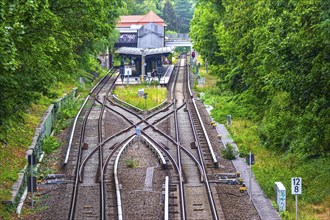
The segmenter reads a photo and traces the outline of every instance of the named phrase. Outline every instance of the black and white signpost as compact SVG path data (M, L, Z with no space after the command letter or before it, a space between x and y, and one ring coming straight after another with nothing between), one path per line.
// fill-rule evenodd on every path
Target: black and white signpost
M28 163L30 166L30 176L27 177L28 181L27 183L28 187L28 192L31 192L31 206L33 209L33 193L36 192L36 178L37 177L33 176L33 168L36 163L36 159L34 153L33 155L33 150L32 152L29 156L28 154Z
M301 195L302 193L302 178L300 177L293 177L295 178L291 178L291 191L292 195L295 195L296 207L296 220L298 220L298 195Z

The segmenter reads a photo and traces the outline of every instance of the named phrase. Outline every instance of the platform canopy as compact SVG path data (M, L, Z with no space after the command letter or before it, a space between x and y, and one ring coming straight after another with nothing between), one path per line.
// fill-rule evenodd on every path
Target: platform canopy
M174 51L175 47L169 47L151 48L144 48L126 47L122 47L116 50L117 55L118 54L136 55L140 55L140 56L144 55L144 56L160 54L166 54L171 53Z

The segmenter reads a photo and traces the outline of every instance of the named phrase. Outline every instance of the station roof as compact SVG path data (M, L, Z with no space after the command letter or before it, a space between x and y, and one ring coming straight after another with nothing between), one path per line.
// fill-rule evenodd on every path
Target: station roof
M141 56L143 55L148 56L148 55L165 54L171 53L174 51L175 47L169 47L151 48L144 48L126 47L122 47L118 49L115 52L119 54L139 55Z
M129 27L132 25L144 25L150 23L155 23L159 25L166 26L167 26L162 18L159 17L155 12L151 11L144 15L134 15L124 16L120 16L120 21L117 23L117 27Z

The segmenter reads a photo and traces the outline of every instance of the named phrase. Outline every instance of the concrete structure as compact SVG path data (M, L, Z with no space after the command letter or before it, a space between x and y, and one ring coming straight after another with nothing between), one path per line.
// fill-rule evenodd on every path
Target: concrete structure
M170 59L166 57L174 51L174 47L165 47L165 31L166 25L163 19L162 19L152 11L151 11L145 15L141 15L121 16L117 26L120 33L120 37L114 47L118 48L115 52L122 57L121 68L120 74L125 75L125 69L130 68L131 76L139 79L139 82L143 82L150 74L149 78L154 77L160 78L164 73L163 64L168 64Z
M162 19L156 14L152 11L151 11L145 15L139 15L121 16L120 20L117 24L117 28L120 33L118 41L115 45L116 48L123 47L153 48L161 47L165 47L165 31L166 25L163 19Z
M165 43L164 39L165 29L160 25L154 23L150 23L141 27L138 32L138 45L137 43L138 48L160 48L164 47Z

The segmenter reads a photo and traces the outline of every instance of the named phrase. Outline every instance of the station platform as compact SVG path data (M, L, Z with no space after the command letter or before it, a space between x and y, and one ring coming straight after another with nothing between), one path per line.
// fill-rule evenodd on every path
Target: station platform
M121 77L118 77L118 78L115 84L118 85L125 85L129 84L130 85L134 85L141 84L141 77L139 76L125 76L122 81ZM174 69L174 65L167 65L165 66L164 66L166 70L164 74L161 76L160 81L160 85L167 85L172 75ZM153 77L149 77L146 75L144 79L145 82L149 82L150 83L153 81L159 81L158 77L157 76Z

